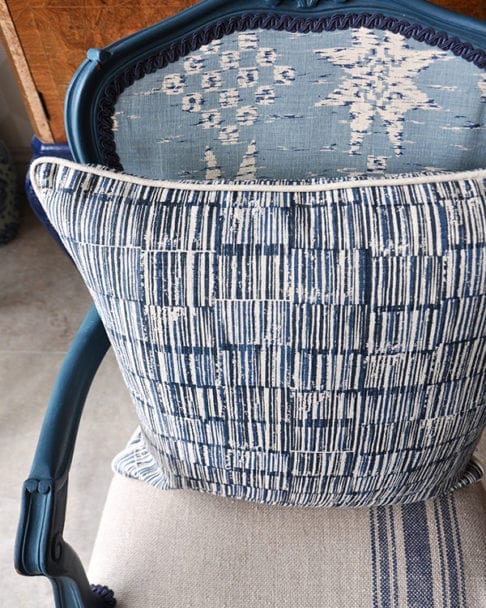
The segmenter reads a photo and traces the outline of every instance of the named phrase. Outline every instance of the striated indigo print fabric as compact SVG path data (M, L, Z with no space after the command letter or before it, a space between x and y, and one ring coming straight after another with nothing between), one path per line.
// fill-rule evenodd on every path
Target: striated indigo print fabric
M477 480L482 472L470 459L485 423L486 339L486 170L465 173L389 177L375 180L245 183L191 183L152 181L59 160L39 160L32 167L32 182L49 218L81 272L105 324L139 415L140 429L115 465L118 471L163 488L190 488L217 494L282 505L329 506L376 505L424 500Z
M246 31L225 36L140 79L124 90L117 100L112 118L116 148L123 168L129 172L154 178L197 179L296 179L373 174L473 169L481 165L486 147L486 71L453 54L392 32L360 28L323 33L295 33L267 30Z

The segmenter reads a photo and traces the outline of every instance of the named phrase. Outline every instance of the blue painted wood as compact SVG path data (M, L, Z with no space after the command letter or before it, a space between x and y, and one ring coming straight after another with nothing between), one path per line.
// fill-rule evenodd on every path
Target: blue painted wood
M96 309L92 307L80 328L69 350L57 379L45 416L30 474L23 487L21 513L15 548L15 567L19 573L31 576L38 575L48 576L52 582L57 608L76 607L98 608L106 605L102 599L91 591L82 564L73 549L63 539L69 468L71 464L79 423L87 394L93 378L109 346L109 341Z
M31 184L30 179L29 172L27 172L25 180L25 190L28 201L32 209L37 217L46 228L51 235L62 250L68 255L68 254L57 233L54 229L49 221L36 196ZM33 160L42 156L52 156L72 160L72 155L69 147L67 143L44 143L34 135L31 142L31 146L33 153Z

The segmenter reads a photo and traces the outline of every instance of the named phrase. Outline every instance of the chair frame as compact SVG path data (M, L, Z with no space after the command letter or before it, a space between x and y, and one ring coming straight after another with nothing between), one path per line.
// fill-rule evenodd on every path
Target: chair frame
M294 31L315 31L313 24L319 23L317 31L364 25L401 32L406 35L452 51L482 68L486 65L486 23L456 14L421 0L238 0L230 3L225 0L204 0L175 16L112 44L102 50L92 49L74 76L66 98L65 121L72 157L79 162L113 165L101 145L103 120L99 116L106 89L114 86L112 81L130 66L162 53L166 62L177 45L187 53L204 43L204 37L197 33L203 31L213 39L244 28L245 21L273 28ZM43 575L51 579L57 608L97 608L114 604L113 594L103 587L90 587L83 567L76 553L63 539L68 479L79 423L90 385L109 346L108 338L96 310L92 307L76 336L62 366L45 417L29 477L23 487L21 513L15 549L15 565L18 572L30 576Z

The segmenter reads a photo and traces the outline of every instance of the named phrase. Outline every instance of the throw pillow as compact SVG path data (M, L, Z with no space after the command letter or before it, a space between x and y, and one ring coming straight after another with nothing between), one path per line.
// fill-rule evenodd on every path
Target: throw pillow
M482 469L470 459L486 420L486 171L294 182L175 182L150 180L57 159L38 159L30 171L36 194L87 284L110 337L139 416L141 426L127 448L115 461L117 471L163 488L186 488L273 504L308 506L366 506L419 501L443 494L480 478Z

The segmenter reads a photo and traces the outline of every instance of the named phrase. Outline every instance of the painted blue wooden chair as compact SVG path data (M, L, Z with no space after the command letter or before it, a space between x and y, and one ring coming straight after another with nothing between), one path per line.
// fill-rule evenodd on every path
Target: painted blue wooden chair
M486 25L417 0L306 0L206 0L176 16L100 50L92 49L74 77L66 99L66 126L73 159L169 184L189 201L193 182L209 182L208 193L227 188L225 179L245 185L232 187L230 200L250 206L263 182L272 193L307 192L298 217L304 220L322 180L345 179L348 191L333 187L335 205L350 191L363 199L370 194L405 205L413 175L455 174L443 199L474 190L476 227L446 214L438 221L445 233L427 233L427 217L416 220L423 229L423 268L409 303L395 302L393 324L381 312L390 304L391 284L374 293L364 286L375 321L368 317L366 344L377 341L378 324L390 323L374 356L388 357L375 371L374 412L382 411L388 425L365 440L375 448L386 438L386 449L359 461L366 472L350 493L337 492L358 449L345 432L360 411L357 400L365 384L331 397L345 438L339 448L326 434L322 410L327 385L312 366L314 352L302 336L308 371L299 371L301 410L307 412L290 448L281 446L273 433L265 462L292 457L292 467L261 471L255 463L264 449L249 449L269 427L273 401L252 397L244 403L269 408L262 420L245 414L221 468L232 480L205 479L205 488L220 496L174 488L201 488L194 477L209 474L200 462L190 467L187 454L197 449L187 436L171 447L185 452L186 481L175 475L169 484L143 450L151 431L138 392L144 375L136 379L119 343L121 317L109 318L107 293L88 314L66 358L49 405L29 479L25 482L16 550L16 568L23 574L49 576L58 608L114 605L113 595L106 587L90 586L82 564L63 537L68 478L78 425L91 381L112 340L145 428L115 461L116 476L108 499L89 575L113 588L121 606L230 607L282 606L296 608L323 606L478 608L486 602L485 501L480 466L470 459L485 423L484 320L472 331L472 319L484 319L484 213L484 180L486 129ZM418 419L395 421L391 412L406 391L394 393L393 407L378 396L380 383L395 373L406 351L402 316L434 280L433 256L440 245L446 250L459 224L479 257L468 272L467 303L447 313L461 298L443 293L414 324L415 344L422 343L423 366L412 357L415 373L428 369L427 392L407 384L407 397L422 408ZM99 178L103 201L128 183L117 175L62 163L52 175L39 163L33 174L41 195L55 180L65 196ZM196 381L178 381L157 383L158 399L180 399L181 411L197 392L208 411L220 397ZM389 500L369 496L387 465L391 448L405 442L394 475L406 470L407 480ZM411 246L397 215L383 223L383 259L395 261ZM299 467L308 472L298 478L302 488L314 478L336 489L311 500L306 492L278 501ZM326 294L303 283L301 287L309 311L343 290L342 315L353 296L344 284L333 283ZM464 351L450 350L440 376L440 353L452 345L432 342L431 334L440 325L453 325ZM316 249L334 225L314 216L309 238ZM245 266L234 274L234 293L229 287L226 301L245 301ZM431 461L441 489L415 490ZM222 319L227 341L240 342L243 329ZM75 261L82 260L74 235L60 235ZM302 509L284 504L363 506L359 509ZM453 412L446 409L453 395L472 405ZM153 181L142 181L135 187L157 198ZM445 273L470 254L459 253L440 269ZM228 233L242 236L235 250L243 252L244 234L235 223ZM407 173L395 191L386 176ZM326 274L307 251L304 265ZM369 360L353 359L356 370L370 370ZM366 239L369 220L350 246ZM241 319L257 314L256 309L241 306ZM426 413L440 401L444 409L428 418ZM167 251L183 246L175 233ZM318 442L327 459L313 460ZM338 349L343 336L333 333L332 345ZM330 330L310 324L311 335ZM335 268L349 263L336 253ZM222 414L210 430L217 436ZM469 372L461 371L460 361L468 360ZM407 444L414 423L415 445ZM433 445L440 455L423 455ZM335 248L345 250L346 234ZM358 323L350 316L340 327ZM242 380L232 388L244 393ZM276 219L272 234L281 230ZM236 355L229 367L240 365ZM187 347L180 332L180 348Z

